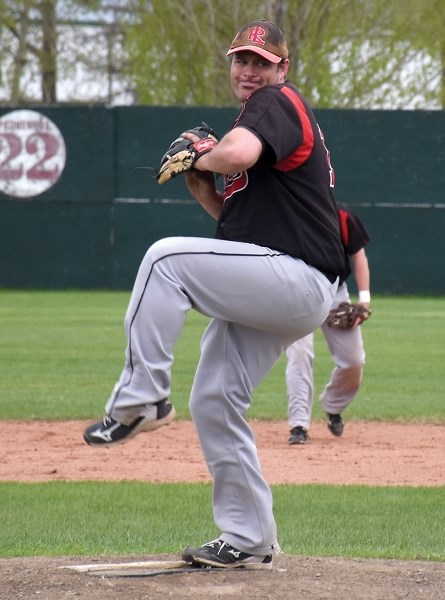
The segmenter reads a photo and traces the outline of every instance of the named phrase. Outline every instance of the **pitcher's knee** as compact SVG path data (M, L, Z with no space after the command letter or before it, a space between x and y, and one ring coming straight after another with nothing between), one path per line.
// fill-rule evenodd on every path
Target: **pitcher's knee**
M145 256L149 258L153 261L159 260L161 258L170 254L177 252L181 242L185 238L177 237L168 237L155 241L149 248Z

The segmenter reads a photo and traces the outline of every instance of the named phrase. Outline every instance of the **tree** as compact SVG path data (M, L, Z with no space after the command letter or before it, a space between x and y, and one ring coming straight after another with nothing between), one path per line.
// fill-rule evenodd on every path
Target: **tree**
M313 105L318 107L363 108L445 107L444 91L439 92L436 82L439 75L443 80L444 62L444 0L299 0L248 1L235 4L220 0L185 0L180 3L173 0L132 0L134 14L142 15L127 33L128 51L140 102L151 104L192 104L229 105L234 103L227 85L228 64L225 55L229 39L243 22L263 17L273 20L285 30L292 56L289 75Z
M10 85L11 93L11 102L16 103L22 101L20 90L20 83L27 61L27 54L31 54L39 63L41 75L41 91L42 101L49 104L56 103L56 30L55 7L56 0L42 0L38 2L27 0L18 3L3 1L1 7L3 18L3 26L16 41L16 54L12 64ZM38 34L34 27L36 21L42 23Z
M195 105L224 106L236 105L228 84L228 61L226 52L232 37L241 25L250 20L265 18L275 21L286 32L291 58L289 77L316 108L445 108L445 3L441 0L272 0L245 0L238 2L223 0L54 0L0 0L0 99L10 103L41 102L45 103L90 101L108 104ZM37 95L35 81L40 81Z
M227 48L227 35L234 35L239 24L250 19L249 15L257 12L252 8L261 3L250 1L229 4L226 0L184 0L180 2L173 0L132 0L133 13L140 15L140 21L126 29L126 47L129 54L129 63L141 103L168 105L177 104L224 105L234 103L227 85L228 80L226 52Z
M56 25L56 15L55 6L56 0L42 0L38 7L42 24L42 40L39 55L41 68L42 96L43 102L49 104L53 104L57 102L56 93L56 81L57 77L56 54L56 42L57 38Z
M84 96L91 100L113 103L115 93L132 92L132 85L120 73L124 55L122 48L123 39L121 23L128 21L127 0L22 0L18 2L13 0L0 0L0 86L1 98L10 103L21 104L41 102L45 104L57 104L61 91L65 101L77 102ZM40 82L38 96L36 83Z
M422 58L420 66L416 73L419 86L429 89L433 88L431 95L438 98L441 107L445 109L445 5L442 0L427 0L423 3L416 0L408 0L404 6L405 19L399 14L400 21L399 26L400 34L409 44L411 52L415 52L417 56Z

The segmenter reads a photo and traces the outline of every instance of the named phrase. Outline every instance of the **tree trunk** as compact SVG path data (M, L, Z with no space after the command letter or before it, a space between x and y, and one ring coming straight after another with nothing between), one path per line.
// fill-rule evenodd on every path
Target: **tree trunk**
M55 4L56 0L42 0L40 7L42 22L43 39L40 57L41 72L42 100L44 104L54 104L57 102L56 89L56 42L57 37L56 30L56 15Z
M284 21L284 13L283 0L271 0L269 3L269 12L268 16L269 20L273 22L281 29L283 29Z
M20 101L20 81L26 62L26 50L28 26L28 15L25 9L20 15L20 19L18 35L18 47L16 56L14 60L14 64L11 82L10 102L17 105Z

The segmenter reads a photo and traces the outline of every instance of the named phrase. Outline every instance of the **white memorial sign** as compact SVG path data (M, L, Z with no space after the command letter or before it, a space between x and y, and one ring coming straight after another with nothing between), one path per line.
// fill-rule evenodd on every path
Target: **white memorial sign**
M35 111L29 110L15 110L0 116L0 191L8 195L21 198L33 197L51 188L61 176L66 163L66 150L64 140L57 126L45 116Z

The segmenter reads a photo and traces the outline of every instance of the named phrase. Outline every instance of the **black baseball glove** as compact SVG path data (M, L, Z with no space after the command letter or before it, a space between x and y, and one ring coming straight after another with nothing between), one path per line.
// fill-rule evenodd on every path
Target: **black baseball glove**
M197 141L193 143L181 136L174 140L162 158L160 164L160 168L156 176L159 184L163 184L181 173L191 170L195 162L203 155L207 153L215 147L219 140L214 131L204 123L202 125L188 130L187 133L193 133L201 138Z
M330 311L325 323L330 327L341 329L351 329L366 320L372 315L371 311L362 304L356 303L342 302L335 308Z

